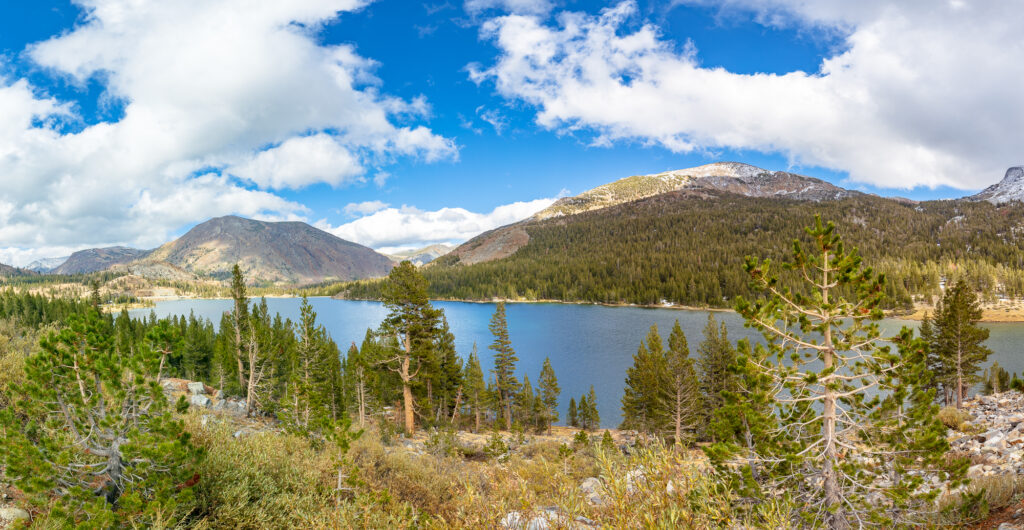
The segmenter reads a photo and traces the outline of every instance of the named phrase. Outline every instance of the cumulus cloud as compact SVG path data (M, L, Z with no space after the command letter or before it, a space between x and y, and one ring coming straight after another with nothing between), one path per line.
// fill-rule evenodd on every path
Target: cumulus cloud
M350 203L345 206L343 210L345 214L351 217L361 216L377 212L389 206L389 204L378 200L374 200L372 201L366 201L358 203Z
M263 188L279 189L288 188L299 189L318 182L324 182L335 186L357 179L364 171L357 157L330 135L321 133L311 136L290 138L278 146L260 152L246 161L228 168L227 172L254 183Z
M1019 85L1024 76L1024 40L1019 38L1024 12L1008 3L843 1L807 2L799 0L695 0L676 3L698 3L751 14L764 25L810 27L841 36L841 51L821 63L819 71L744 75L701 65L697 44L670 42L654 24L634 24L639 15L636 1L626 0L595 15L562 11L549 23L540 17L516 14L492 18L483 24L480 35L498 46L500 53L493 65L470 65L470 78L479 83L493 83L500 95L536 106L536 123L554 131L592 134L594 145L610 145L619 141L636 141L680 152L729 148L783 153L795 164L820 166L848 172L852 180L888 188L947 185L963 189L978 189L999 179L1008 165L1019 164L1024 136L1024 94Z
M550 205L555 199L545 198L531 201L517 202L500 206L487 213L472 212L462 208L444 208L432 211L426 211L410 206L384 208L372 214L336 227L320 221L317 226L342 238L375 248L417 248L435 243L448 242L460 242L486 231L524 219Z
M301 188L318 182L340 187L370 178L382 182L380 167L406 156L429 162L457 159L456 143L413 121L430 116L430 105L421 97L405 100L386 95L373 73L375 62L359 56L351 45L324 45L317 41L316 28L366 4L361 0L302 0L253 2L249 0L76 0L86 13L81 23L61 35L29 46L24 55L43 73L81 85L98 81L104 88L103 100L124 105L119 120L89 124L72 103L57 100L23 78L0 77L0 232L0 256L19 256L18 262L26 262L25 249L115 244L145 246L160 243L185 224L230 212L264 218L293 218L306 214L305 206L280 198L276 190Z

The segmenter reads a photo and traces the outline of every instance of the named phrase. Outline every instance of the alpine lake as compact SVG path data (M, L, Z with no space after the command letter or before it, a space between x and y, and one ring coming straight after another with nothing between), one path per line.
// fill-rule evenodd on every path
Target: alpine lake
M535 386L544 359L549 357L561 387L560 414L563 422L570 397L578 398L594 386L602 427L611 428L618 426L621 420L620 401L622 397L626 372L639 345L652 325L657 325L664 341L677 319L688 340L691 353L694 358L708 319L709 311L662 308L616 307L587 304L540 303L507 303L507 313L510 336L518 357L517 376L528 375ZM368 329L376 329L388 312L380 302L341 300L323 297L309 299L318 316L318 323L323 325L344 353L352 342L360 345ZM457 351L464 360L477 345L485 377L493 366L490 345L493 339L487 326L495 309L494 303L453 302L437 301L434 306L443 309L455 338ZM995 362L1011 373L1024 373L1024 327L1022 323L984 323L991 332L987 345L993 352L983 369ZM223 312L231 310L232 301L224 299L183 299L157 302L156 307L132 310L130 316L144 319L153 311L157 317L193 314L218 326ZM726 324L730 340L734 342L743 338L765 342L758 331L745 327L743 319L734 312L715 311L715 319ZM300 298L267 298L269 310L295 322L299 316ZM903 326L917 328L917 321L886 319L879 323L884 336L895 336Z

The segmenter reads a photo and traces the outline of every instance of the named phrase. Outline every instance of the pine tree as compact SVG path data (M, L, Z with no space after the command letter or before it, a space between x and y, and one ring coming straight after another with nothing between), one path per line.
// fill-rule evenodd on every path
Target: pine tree
M574 427L579 427L577 405L575 398L570 398L567 415L567 422L569 426Z
M593 385L591 385L588 393L582 396L579 402L578 409L578 421L583 429L589 431L597 429L600 425L600 417L596 402L596 395Z
M516 364L518 360L509 337L505 306L504 302L499 302L490 323L489 328L494 338L493 343L488 347L495 352L494 363L497 388L499 396L504 408L506 429L510 430L512 425L512 404L513 396L517 393L518 383L514 375Z
M769 379L770 399L775 401L779 426L764 437L770 441L764 452L755 446L754 454L770 454L761 461L768 472L761 477L769 491L781 489L792 493L807 525L823 525L831 529L848 528L856 522L870 521L888 527L908 522L894 518L912 517L915 512L904 508L930 505L936 494L896 486L883 489L889 502L880 504L870 496L876 481L895 476L910 482L907 466L932 463L944 452L945 440L934 435L937 431L923 354L893 353L880 334L877 323L882 317L881 302L885 292L884 279L863 266L857 252L847 253L831 222L825 226L817 216L814 225L806 230L814 245L808 253L798 241L793 242L792 261L782 267L807 283L800 291L784 287L773 273L770 260L747 259L746 270L755 286L765 292L765 298L755 304L739 298L736 308L749 324L763 333L770 348L755 348L752 355L743 359L758 378ZM870 399L865 392L874 390L883 393Z
M536 399L534 391L529 379L528 375L525 375L522 383L515 397L515 417L520 424L527 427L536 425L538 419L533 415L536 409L535 404Z
M551 432L551 425L559 419L558 410L558 397L560 393L556 375L550 363L550 359L546 357L543 363L539 381L540 397L540 402L543 406L543 424L549 435Z
M431 354L432 345L441 312L432 307L427 294L428 286L427 282L410 261L404 261L392 269L383 287L383 300L385 307L389 309L389 315L381 325L380 334L393 337L398 341L399 349L393 357L385 361L391 370L398 374L402 383L404 418L404 428L410 434L415 431L414 402L412 385L424 364Z
M239 388L244 392L248 387L244 362L246 355L243 339L246 331L245 327L248 322L248 302L244 277L237 262L232 269L232 285L231 290L233 302L232 323L234 334L234 357L237 364L236 374L238 378Z
M632 366L627 370L626 385L622 401L623 420L620 428L633 429L650 434L661 434L669 423L669 401L672 382L672 378L660 335L656 325L652 325L646 338L640 345Z
M774 472L783 475L789 471L788 462L782 457L786 452L786 442L783 437L776 436L778 422L773 410L776 404L772 374L764 370L756 363L770 356L762 344L757 344L752 350L746 338L738 343L736 360L730 368L735 374L735 384L731 390L722 390L721 395L723 401L720 407L711 411L710 434L717 442L704 449L710 459L720 470L740 470L734 485L738 490L755 496L761 484L765 482L764 473L770 475ZM745 464L738 468L728 465L733 462Z
M191 475L197 452L190 445L181 421L174 420L171 409L156 378L161 356L146 340L120 353L114 346L114 334L109 322L92 308L86 314L69 316L62 331L50 333L40 344L40 351L25 360L25 384L17 389L23 417L16 417L11 410L0 410L0 465L37 506L57 505L51 510L51 525L74 527L86 522L95 527L112 527L118 523L117 510L133 514L134 521L144 525L184 516L192 496L191 486L182 486Z
M587 395L585 394L580 397L578 404L578 413L577 420L581 429L584 430L589 430L589 427L592 421L591 416L591 409Z
M284 398L286 424L295 431L306 434L315 433L319 436L344 414L341 398L341 369L338 348L329 338L325 329L316 323L316 314L305 295L300 303L300 319L297 326L298 342L295 348L294 365L289 374L288 391Z
M968 389L980 379L977 377L978 367L987 360L992 351L982 344L989 338L989 330L977 325L982 313L977 296L961 278L952 288L947 290L942 300L941 311L937 309L932 322L930 333L932 354L943 368L953 392L957 408L961 408Z
M736 352L729 341L724 322L719 325L712 314L709 314L707 323L704 329L703 340L698 346L697 369L703 410L708 421L713 412L720 409L724 404L723 392L735 391L735 375L730 369L736 362Z
M453 421L464 395L462 359L457 355L455 348L455 338L451 332L447 319L442 315L441 327L438 331L438 336L435 349L438 361L436 380L436 386L439 399L435 420L442 417L447 418L451 417Z
M467 398L467 403L474 417L474 432L480 432L481 426L481 418L483 410L486 405L486 396L487 390L479 360L476 344L474 343L473 349L465 365L464 381Z
M697 420L702 416L700 388L693 365L693 361L689 356L689 351L685 335L676 319L668 341L669 347L666 351L670 390L668 404L668 413L674 432L674 442L680 445L684 440L683 428L696 430Z

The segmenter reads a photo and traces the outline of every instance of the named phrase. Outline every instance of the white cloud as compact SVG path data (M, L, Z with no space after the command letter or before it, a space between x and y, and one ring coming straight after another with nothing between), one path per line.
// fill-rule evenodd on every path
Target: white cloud
M713 5L753 14L761 23L775 26L798 25L842 36L842 51L822 62L819 72L741 75L720 68L702 67L694 44L679 45L664 38L659 28L647 23L634 30L638 6L630 0L603 11L597 16L565 12L556 15L557 25L544 23L539 17L515 15L492 18L482 26L481 36L494 42L501 51L494 65L469 67L473 81L493 83L501 95L537 106L537 124L561 132L594 132L594 145L610 145L617 141L638 141L680 152L724 148L747 149L786 154L794 164L821 166L848 172L852 180L890 188L945 185L975 190L1000 179L1007 166L1020 164L1024 133L1024 94L1019 85L1024 76L1024 40L1019 38L1024 12L1012 3L840 1L810 2L799 0L713 0L686 2Z
M507 119L497 109L487 109L481 106L476 109L476 114L484 121L491 125L495 131L499 137L508 125Z
M550 0L465 0L465 10L472 14L477 14L487 10L494 9L506 11L510 13L540 15L548 13L552 7Z
M367 215L381 210L388 207L390 204L377 200L367 201L357 203L350 203L345 206L343 210L346 215L353 217Z
M522 220L550 205L555 199L545 198L499 206L487 213L472 212L462 208L444 208L433 211L426 211L410 206L390 207L334 228L323 221L316 226L344 239L375 248L418 248L434 243L463 241L491 229Z
M121 119L86 126L72 104L54 99L25 79L0 77L0 230L0 256L14 256L25 249L124 244L143 246L161 242L182 225L229 213L274 218L293 218L306 212L303 206L283 199L273 191L321 182L340 187L365 178L366 168L373 167L378 182L384 172L376 170L402 156L431 162L457 159L457 145L424 126L404 123L429 116L430 108L423 97L405 100L385 95L373 73L375 63L356 54L352 45L320 45L315 32L319 26L367 3L361 0L301 0L254 2L250 0L76 0L87 11L84 20L68 32L28 47L25 55L45 72L81 85L99 81L104 87L103 101L123 103ZM257 192L215 173L222 169L265 190Z
M246 161L228 168L227 172L252 182L265 189L281 189L286 188L299 189L315 183L322 182L335 186L357 180L364 170L355 156L330 135L321 133L310 136L290 138L278 146L260 152Z

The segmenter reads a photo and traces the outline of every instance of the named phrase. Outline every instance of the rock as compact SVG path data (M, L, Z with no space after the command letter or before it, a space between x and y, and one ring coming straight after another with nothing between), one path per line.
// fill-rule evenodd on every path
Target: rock
M998 530L1024 530L1022 526L1017 524L1008 522L1004 522L998 526Z
M556 506L542 508L536 515L529 519L519 512L514 511L507 514L499 523L501 528L512 530L549 530L555 528L566 528L574 530L580 530L597 527L593 521L583 517L577 517L571 520L568 515Z
M206 393L205 389L205 385L201 382L188 382L187 387L189 392L194 395L201 395Z
M524 517L518 512L514 511L507 514L499 523L502 528L513 530L522 530Z
M212 404L211 399L204 395L192 395L190 399L190 403L195 406L202 407L208 407Z
M0 521L8 523L20 520L27 520L30 518L30 514L26 511L22 509L14 507L0 507Z
M637 492L641 483L646 483L646 477L642 466L628 472L626 476L626 492L631 495Z
M595 506L601 506L608 502L607 497L604 492L604 487L600 479L594 477L590 477L583 480L578 488L581 492L588 503Z

